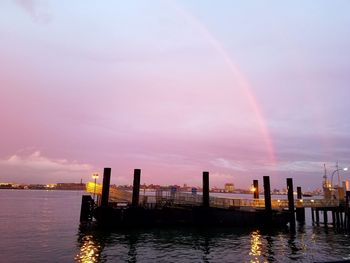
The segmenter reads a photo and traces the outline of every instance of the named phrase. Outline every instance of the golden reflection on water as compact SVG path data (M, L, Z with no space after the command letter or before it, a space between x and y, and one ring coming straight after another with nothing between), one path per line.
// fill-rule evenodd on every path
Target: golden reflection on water
M75 256L75 260L76 262L87 263L91 263L98 262L100 254L101 248L101 246L97 244L92 235L87 235L81 238L81 245L79 253Z
M249 254L249 255L253 257L250 260L251 263L261 262L261 258L260 257L262 253L261 248L262 245L260 232L257 230L258 231L253 231L251 234L251 246Z

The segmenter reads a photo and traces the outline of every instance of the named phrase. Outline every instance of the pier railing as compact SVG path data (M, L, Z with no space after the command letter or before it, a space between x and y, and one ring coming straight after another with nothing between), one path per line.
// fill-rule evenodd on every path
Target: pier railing
M109 200L113 202L131 202L132 196L131 192L120 190L116 188L112 187L110 187L109 192ZM86 185L86 191L92 194L94 194L98 196L101 196L102 192L102 185L100 184L96 184L96 185L92 182L88 182Z
M203 202L202 195L180 192L164 191L156 191L155 195L150 195L145 192L140 191L140 205L147 205L151 204L163 206L168 205L193 206L201 206ZM227 198L215 197L211 196L209 201L211 207L224 208L264 208L265 206L264 199ZM339 206L339 200L321 199L303 199L301 200L295 200L295 207L335 207ZM110 187L109 200L111 202L118 202L131 203L132 197L132 193L128 191L118 189L114 187ZM102 192L102 185L91 182L86 184L86 192L100 196ZM288 208L288 200L282 199L274 199L271 203L273 209L281 209Z

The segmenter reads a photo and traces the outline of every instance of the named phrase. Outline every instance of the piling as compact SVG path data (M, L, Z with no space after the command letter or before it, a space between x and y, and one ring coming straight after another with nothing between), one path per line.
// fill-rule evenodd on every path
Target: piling
M344 228L343 214L342 211L339 211L340 217L340 224L341 228Z
M340 220L339 211L336 211L336 226L339 230L340 228Z
M203 173L203 207L209 207L209 172L205 171Z
M259 189L258 180L253 180L254 193L253 196L254 199L259 199Z
M319 218L319 208L317 208L315 209L316 219L316 224L319 225L319 221L320 223Z
M329 226L328 225L328 218L327 211L326 207L323 211L324 223L325 227Z
M349 215L350 211L350 191L346 191L346 195L345 212L345 227L349 232L350 230L350 217L349 219L350 213Z
M299 203L297 204L301 207L297 207L296 210L296 220L300 223L304 223L305 221L305 209L302 205L303 203L301 187L299 185L297 188L297 198Z
M141 169L134 169L133 189L132 198L132 205L133 207L137 207L139 203L139 199L140 183Z
M109 194L110 182L111 172L111 168L104 168L103 177L102 195L101 200L101 207L108 207Z
M263 176L264 195L265 199L265 210L267 211L271 211L271 195L270 184L270 180L269 176Z
M304 223L305 221L305 208L303 207L297 207L296 210L296 220L300 223Z
M302 199L302 193L301 188L299 185L297 188L297 199L300 200Z
M291 228L295 228L295 221L294 206L294 202L293 185L293 179L291 178L287 178L287 182L288 198L288 206L290 217Z
M311 211L312 221L313 225L315 223L315 219L314 212L315 212L313 207L311 207Z
M83 195L82 198L81 209L80 218L80 222L87 222L92 220L92 216L93 200L90 195Z

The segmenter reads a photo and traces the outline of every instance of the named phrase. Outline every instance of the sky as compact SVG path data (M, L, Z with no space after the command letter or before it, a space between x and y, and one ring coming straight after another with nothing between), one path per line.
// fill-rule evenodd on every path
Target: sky
M142 168L141 183L170 185L171 184L201 186L202 171L210 171L210 185L221 187L226 183L232 183L241 188L249 188L253 179L258 179L262 186L262 177L269 174L272 188L285 188L287 176L294 178L294 184L308 190L321 187L324 162L330 176L335 169L336 160L342 168L350 165L349 85L350 81L350 1L228 1L171 0L167 1L17 0L2 0L0 6L0 182L35 183L76 182L91 180L92 172L102 173L104 167L112 167L112 184L132 184L133 169ZM350 172L340 172L341 181L350 177Z

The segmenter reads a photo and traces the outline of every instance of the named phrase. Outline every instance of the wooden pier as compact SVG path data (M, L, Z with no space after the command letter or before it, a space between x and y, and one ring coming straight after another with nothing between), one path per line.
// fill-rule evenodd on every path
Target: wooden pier
M180 192L176 192L172 194L169 190L157 190L154 195L144 195L140 190L139 203L141 205L149 203L158 203L156 204L167 203L189 205L202 205L202 194L195 194ZM225 198L209 196L210 206L224 208L265 208L265 199ZM312 199L296 199L294 203L295 208L331 208L340 206L340 200ZM114 203L131 203L133 193L112 187L110 187L109 196L109 202ZM286 209L288 208L288 199L271 199L271 208L279 210ZM86 191L92 194L94 193L95 185L92 181L86 184ZM102 195L102 184L96 184L96 196L100 199Z
M105 168L103 181L103 185L97 184L90 182L86 184L86 192L94 194L97 198L93 207L91 207L91 199L85 196L82 201L81 221L90 220L97 207L113 209L120 211L130 208L137 209L141 208L147 210L172 209L178 213L182 211L180 216L189 217L189 211L201 209L212 209L210 213L213 214L227 213L225 211L255 212L256 213L263 211L268 214L274 213L287 214L291 229L295 227L295 220L301 223L305 222L305 208L311 208L312 222L316 225L322 224L326 226L331 225L340 229L345 229L350 230L349 210L350 192L347 190L345 200L323 199L302 199L301 187L297 187L297 197L294 201L293 182L291 178L287 178L288 200L278 199L271 199L269 176L264 176L264 199L259 199L259 194L254 192L254 198L250 199L225 198L209 196L209 172L203 172L203 194L198 194L179 192L173 192L160 189L156 191L154 195L146 195L140 191L140 181L141 169L135 169L134 173L133 192L124 191L110 186L110 180L111 172L110 168ZM254 179L254 189L258 190L258 181ZM234 216L220 215L225 216L232 221ZM320 220L320 213L323 217L323 221ZM259 219L254 218L254 222Z
M350 231L350 221L349 217L350 205L350 191L347 191L346 194L345 201L341 202L336 206L321 206L311 207L312 223L318 225L323 224L326 228L331 224L334 228L341 229L345 229ZM321 219L319 218L322 214ZM329 214L331 216L329 219ZM323 220L321 220L322 218L323 216Z

